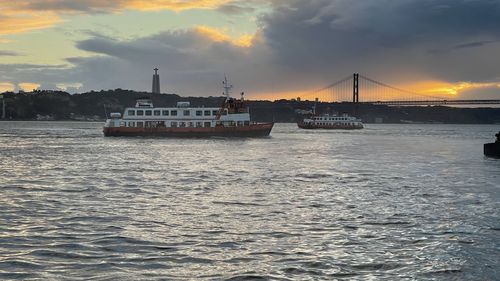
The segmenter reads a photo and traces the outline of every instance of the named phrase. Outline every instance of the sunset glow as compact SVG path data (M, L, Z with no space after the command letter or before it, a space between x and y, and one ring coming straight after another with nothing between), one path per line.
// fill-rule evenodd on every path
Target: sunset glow
M250 47L255 36L248 35L244 35L238 38L234 39L229 36L229 35L218 29L207 26L199 26L194 29L199 33L199 34L208 38L213 41L218 42L226 42L241 47Z
M0 82L0 93L3 92L9 91L13 91L15 89L15 85L11 83L5 82Z
M40 86L40 84L27 82L23 82L18 85L21 90L28 92L32 91L39 88Z
M413 89L414 92L425 95L446 96L453 97L459 95L463 92L476 89L495 88L500 88L500 83L496 82L459 82L453 83L442 81L423 81L418 83L407 85L408 89Z

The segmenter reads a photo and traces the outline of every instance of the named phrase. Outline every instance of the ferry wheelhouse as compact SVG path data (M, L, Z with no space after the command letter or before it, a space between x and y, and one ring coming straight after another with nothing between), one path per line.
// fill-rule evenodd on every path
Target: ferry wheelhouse
M141 99L136 101L135 107L131 107L125 108L123 115L119 113L111 113L104 126L103 132L105 136L151 136L174 137L209 137L213 136L228 137L263 137L269 135L273 127L274 123L257 123L250 120L249 110L242 95L241 99L234 99L229 96L229 90L233 87L228 84L226 78L224 85L226 99L221 107L191 107L190 102L178 102L176 107L155 107L151 99Z
M308 118L304 118L302 122L297 123L298 127L304 129L363 129L363 124L361 120L355 117L349 116L348 114L344 114L340 116L331 116L327 114L326 115L314 116Z

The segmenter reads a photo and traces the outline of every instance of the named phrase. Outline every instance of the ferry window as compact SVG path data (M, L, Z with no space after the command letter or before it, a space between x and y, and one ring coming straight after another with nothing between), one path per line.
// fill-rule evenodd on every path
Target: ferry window
M244 121L244 124L245 126L249 126L250 125L250 121Z
M196 127L202 127L202 122L197 122L196 125Z
M172 110L171 112L171 116L177 116L177 110Z
M152 111L150 110L146 110L145 113L146 116L152 116Z
M177 122L171 122L171 127L177 127Z
M143 122L137 122L137 127L143 127Z
M227 115L228 112L226 108L222 113L222 115Z
M210 110L205 110L204 113L205 116L210 116L211 115L210 112L211 114Z
M142 110L137 110L137 115L139 116L143 116L144 115L144 111Z
M188 127L193 127L193 122L188 122Z
M125 127L126 126L126 122L122 121L120 123L120 127Z
M242 126L243 124L243 122L241 121L237 121L237 126Z
M205 122L204 125L204 127L211 127L211 122Z
M201 110L197 110L196 112L196 116L202 116L202 111Z
M183 113L184 116L189 116L190 115L190 111L188 110L184 110Z
M128 110L128 115L131 116L135 116L135 110Z
M186 127L186 123L184 122L180 122L180 127Z
M212 113L212 115L216 116L218 114L218 110L213 110Z
M160 116L161 115L161 111L159 110L155 110L154 113L155 116Z
M169 116L169 111L167 110L163 110L162 113L163 116Z

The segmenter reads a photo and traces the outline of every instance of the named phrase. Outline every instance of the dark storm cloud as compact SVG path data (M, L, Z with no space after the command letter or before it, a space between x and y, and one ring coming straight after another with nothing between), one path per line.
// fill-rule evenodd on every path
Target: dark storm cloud
M336 67L373 71L379 69L391 72L389 68L401 70L407 68L412 71L424 72L431 71L437 65L436 58L425 56L432 49L447 49L465 42L479 39L483 42L500 39L500 1L463 1L458 0L432 1L427 0L403 1L378 0L374 1L344 1L313 0L309 1L280 1L276 4L274 12L261 18L261 23L266 41L273 49L280 63L287 64L291 68L300 67L309 71L331 71ZM455 58L457 64L463 63L465 59ZM492 55L485 54L484 58L491 59Z
M79 49L98 54L94 57L67 59L75 66L70 70L60 74L70 82L81 82L85 86L83 90L120 87L144 90L150 89L152 67L159 66L162 79L162 89L167 92L195 95L217 95L220 91L218 82L225 71L235 83L251 93L306 90L326 85L356 71L388 83L413 82L420 80L469 81L473 82L492 81L499 79L498 66L500 62L500 1L440 0L410 0L402 1L380 0L353 1L343 0L334 1L328 0L273 0L271 12L260 16L258 33L251 47L241 47L225 41L215 41L195 30L170 31L128 41L122 41L92 33L91 38L77 43ZM229 4L241 7L247 7L240 1ZM235 14L238 8L225 10Z
M494 41L491 40L487 41L483 41L471 42L460 44L450 47L446 49L437 49L429 50L429 53L434 54L442 54L444 53L462 49L473 48L477 48L482 47L488 44L496 43L499 41Z
M497 41L479 41L477 42L473 42L461 44L455 46L451 49L457 50L455 49L473 48L481 47L486 45L487 44L494 43Z

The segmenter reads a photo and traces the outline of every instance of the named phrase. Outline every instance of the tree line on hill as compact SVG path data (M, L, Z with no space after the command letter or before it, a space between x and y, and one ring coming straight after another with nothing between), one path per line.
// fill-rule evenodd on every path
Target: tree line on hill
M125 107L134 107L136 99L145 98L152 99L155 106L175 106L178 101L189 101L193 107L219 107L224 101L224 97L184 97L174 94L156 94L119 89L111 90L94 91L78 94L71 94L61 91L39 91L14 93L10 92L3 93L7 119L14 120L35 120L41 116L48 117L52 120L102 120L111 112L123 112ZM418 106L392 107L381 105L360 104L355 107L350 103L320 103L316 105L318 113L340 114L344 113L355 114L365 122L370 123L454 123L475 124L480 123L487 124L500 123L500 108L463 108L439 106ZM261 100L257 101L249 100L248 104L252 119L256 121L295 122L303 116L297 113L310 111L314 105L314 101L283 100L269 101Z

